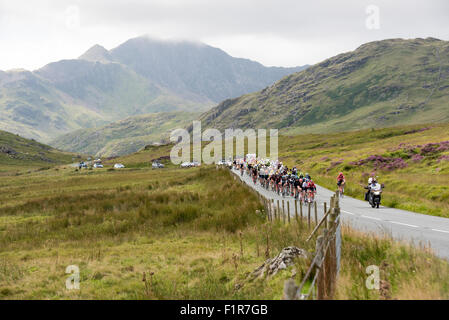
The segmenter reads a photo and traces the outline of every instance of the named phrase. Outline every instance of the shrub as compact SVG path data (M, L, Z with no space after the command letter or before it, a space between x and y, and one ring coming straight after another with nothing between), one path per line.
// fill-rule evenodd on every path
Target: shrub
M390 158L382 156L377 155L373 155L365 159L360 160L351 162L350 165L357 166L362 166L372 164L375 170L381 170L392 171L392 170L405 168L409 165L401 158Z
M425 158L421 155L417 154L413 156L411 160L414 162L420 162Z

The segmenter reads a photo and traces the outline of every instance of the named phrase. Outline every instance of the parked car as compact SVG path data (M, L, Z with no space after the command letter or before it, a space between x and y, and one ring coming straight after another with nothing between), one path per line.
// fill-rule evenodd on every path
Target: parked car
M118 163L114 165L114 168L118 169L122 168L126 168L125 167L123 164L119 163Z
M187 168L191 167L191 162L185 162L181 163L181 168Z
M164 165L158 162L153 162L152 164L152 168L156 169L160 168L164 168Z
M95 168L103 168L104 166L100 163L96 163L92 166Z

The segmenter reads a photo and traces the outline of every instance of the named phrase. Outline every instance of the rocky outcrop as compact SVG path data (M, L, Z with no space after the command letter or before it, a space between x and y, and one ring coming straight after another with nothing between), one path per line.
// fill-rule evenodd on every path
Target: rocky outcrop
M307 258L307 252L304 250L294 246L290 246L285 248L275 257L271 259L267 259L264 263L251 273L250 278L254 279L256 278L260 278L265 276L270 277L275 275L281 270L287 269L288 267L293 265L296 259L301 258Z
M4 153L10 155L16 155L17 153L16 151L8 146L4 145L0 145L0 153Z

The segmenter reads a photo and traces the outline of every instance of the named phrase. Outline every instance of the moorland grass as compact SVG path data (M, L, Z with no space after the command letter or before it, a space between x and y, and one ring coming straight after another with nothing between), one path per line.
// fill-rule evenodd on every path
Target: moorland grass
M365 186L370 175L378 175L380 183L384 183L386 187L383 196L383 205L426 214L449 217L449 162L445 157L449 155L449 150L440 144L449 140L449 124L421 125L349 132L337 134L315 135L283 136L279 138L280 158L291 168L294 164L305 173L309 172L317 183L332 190L336 189L336 178L339 172L343 172L346 176L347 184L345 190L346 194L356 198L363 199ZM374 161L361 165L356 163L371 156L379 156L392 162L392 166L380 167ZM438 144L434 151L426 153L425 146L431 143Z
M153 170L142 168L108 171L108 169L75 171L71 168L61 168L2 178L0 191L4 196L0 204L0 297L4 299L281 299L284 281L294 274L299 283L311 260L299 260L294 268L290 268L269 279L247 280L249 274L269 257L273 257L284 247L294 245L307 250L312 257L314 241L304 241L310 231L304 224L293 221L290 225L266 223L259 200L226 171L207 168ZM365 291L364 286L364 266L371 264L388 264L390 269L385 279L391 286L391 298L448 298L447 262L437 259L429 252L344 229L342 255L342 268L337 299L381 299L386 295L378 291ZM65 268L69 265L76 265L80 267L81 289L73 291L65 289Z

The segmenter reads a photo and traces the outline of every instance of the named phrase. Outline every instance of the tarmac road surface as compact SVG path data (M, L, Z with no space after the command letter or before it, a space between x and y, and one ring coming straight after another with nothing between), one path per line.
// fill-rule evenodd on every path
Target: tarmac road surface
M421 214L382 206L378 209L374 209L366 202L346 196L340 199L341 216L342 222L359 231L375 233L381 235L390 235L393 239L410 243L410 242L417 246L422 246L431 247L437 256L447 259L449 259L449 219L445 218ZM285 211L287 207L286 201L290 201L290 215L294 217L294 200L291 196L285 198L263 188L257 183L255 186L251 178L245 172L242 178L240 172L233 169L232 172L246 183L268 199L274 199L275 203L279 200L285 200ZM318 220L324 215L324 201L329 206L330 197L335 193L327 189L317 186L317 195L316 199L318 207ZM304 212L307 212L305 205Z

